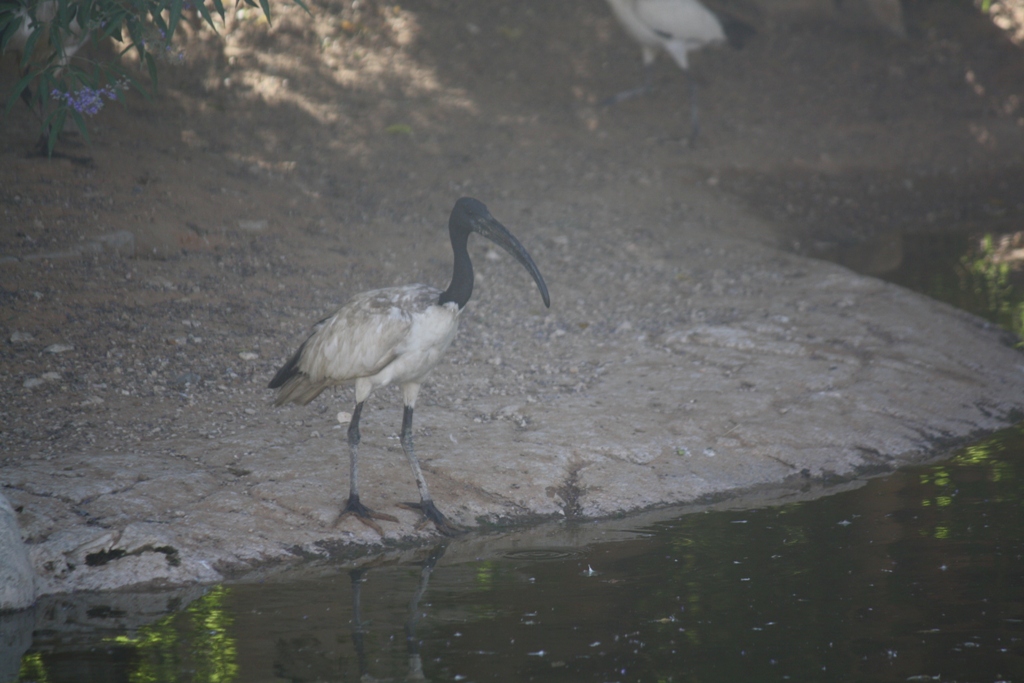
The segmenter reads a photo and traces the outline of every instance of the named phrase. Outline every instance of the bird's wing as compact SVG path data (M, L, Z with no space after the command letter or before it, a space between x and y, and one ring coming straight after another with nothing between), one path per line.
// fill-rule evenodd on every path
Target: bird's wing
M635 6L636 14L643 23L666 40L678 40L687 43L689 47L694 48L706 43L724 40L724 34L720 23L714 14L696 0L636 0Z
M338 383L376 374L395 358L412 325L413 314L437 302L440 290L423 285L411 285L365 292L354 297L334 314L321 322L306 342L298 366L311 382L323 382Z

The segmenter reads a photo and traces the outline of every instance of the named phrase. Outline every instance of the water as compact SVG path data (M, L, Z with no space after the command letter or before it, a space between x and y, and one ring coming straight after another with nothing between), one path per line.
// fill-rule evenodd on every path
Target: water
M882 278L974 313L1024 338L1024 270L1020 267L1024 260L1024 232L995 233L968 226L964 229L943 233L911 233L901 236L901 257L899 266L891 271L879 274Z
M145 594L124 593L45 598L33 611L0 617L0 681L191 681L196 682L426 680L449 681L967 681L1024 681L1024 428L1022 424L959 451L946 462L901 471L884 478L844 485L849 490L824 498L765 509L665 511L603 523L554 523L505 535L463 537L443 546L395 551L357 563L313 565L292 578ZM880 242L881 255L858 250L834 255L846 265L898 263L900 267L873 273L974 312L1018 333L1024 332L1024 288L1011 256L1024 247L1024 235L979 239L978 235L931 233Z
M132 620L124 604L140 606L134 596L91 596L87 606L57 600L42 607L57 627L39 629L21 664L20 681L359 681L364 673L381 680L478 681L1013 681L1024 680L1024 492L1024 427L1018 426L964 449L944 463L905 470L833 496L766 509L707 511L673 518L668 512L608 523L552 524L514 536L470 537L442 546L397 552L359 569L329 564L312 568L315 575L283 582L221 585L192 596L170 593L153 598L161 605L146 623L117 627Z

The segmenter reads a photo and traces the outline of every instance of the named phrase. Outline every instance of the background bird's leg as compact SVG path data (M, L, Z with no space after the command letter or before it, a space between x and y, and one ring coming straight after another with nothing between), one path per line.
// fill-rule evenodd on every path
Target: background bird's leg
M640 96L646 95L652 92L651 77L652 66L646 62L642 69L642 83L638 87L620 92L604 100L601 104L605 106L610 106Z
M697 138L700 131L700 126L698 106L698 91L696 81L692 73L687 70L686 75L688 86L688 92L690 103L690 111L691 129L688 139L688 143L691 148L695 147Z
M641 94L649 94L653 92L653 58L650 62L645 60L642 66L642 84L639 90Z
M347 504L339 516L337 521L354 514L362 522L376 531L383 537L383 530L373 519L387 521L398 522L399 520L393 516L372 511L360 502L358 491L358 446L360 441L359 422L364 402L359 402L354 409L347 433L350 455L350 493Z
M402 446L416 480L421 501L417 503L408 503L402 504L406 507L420 510L425 517L417 527L421 527L428 522L433 522L439 531L446 535L452 535L461 530L450 522L437 508L433 502L420 466L414 450L412 430L413 414L413 407L407 404L404 409L402 429L400 436Z
M625 99L638 96L648 95L653 92L653 59L650 61L644 61L641 72L641 85L631 90L623 92L616 96Z

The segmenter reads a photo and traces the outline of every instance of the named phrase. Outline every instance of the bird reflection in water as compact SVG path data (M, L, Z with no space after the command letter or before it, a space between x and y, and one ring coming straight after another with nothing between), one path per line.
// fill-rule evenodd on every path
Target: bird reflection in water
M440 544L432 549L422 566L417 587L410 601L404 631L408 657L408 671L402 681L427 681L423 671L419 640L416 634L416 629L421 615L419 604L428 587L430 577L437 563L447 550L447 544ZM362 614L361 593L362 585L369 571L368 567L350 570L352 593L352 639L356 651L360 681L373 681L398 680L400 679L375 679L370 673L366 655L365 640L368 622L364 621Z

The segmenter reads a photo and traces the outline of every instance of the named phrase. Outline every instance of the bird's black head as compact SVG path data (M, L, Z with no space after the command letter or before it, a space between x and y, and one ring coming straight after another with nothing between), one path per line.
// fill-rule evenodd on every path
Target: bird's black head
M493 217L485 205L477 199L464 197L456 201L450 216L449 227L453 248L456 254L456 273L453 279L453 288L459 279L464 280L468 274L468 288L463 295L466 301L472 290L472 269L466 250L466 243L469 233L475 232L487 238L507 251L525 267L536 282L546 306L550 308L550 299L546 284L530 255L514 236L499 222ZM467 283L462 282L461 286L465 288ZM451 299L459 302L459 297ZM464 274L460 277L460 268ZM466 303L462 300L460 307Z
M455 202L450 218L450 225L457 222L462 223L472 221L474 217L494 220L487 207L480 201L471 197L462 197Z

